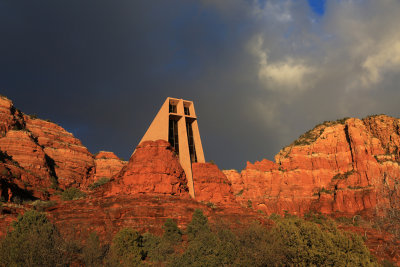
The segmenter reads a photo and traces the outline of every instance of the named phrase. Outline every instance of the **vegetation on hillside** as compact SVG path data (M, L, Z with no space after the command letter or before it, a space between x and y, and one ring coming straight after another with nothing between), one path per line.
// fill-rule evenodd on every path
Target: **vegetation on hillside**
M313 143L321 136L327 126L328 127L333 126L339 124L345 124L345 122L350 118L346 117L345 118L339 119L335 121L324 121L324 122L317 125L312 129L301 135L298 139L293 142L290 146L294 146L309 145Z
M228 226L222 224L210 225L207 218L201 210L195 210L191 222L186 226L186 231L182 231L173 220L167 219L163 227L164 233L161 237L148 233L140 233L133 229L125 228L117 233L110 244L101 241L95 233L91 233L84 242L73 242L62 239L55 226L48 221L45 215L36 211L28 211L14 223L12 229L0 243L0 266L67 266L71 264L89 266L328 266L378 266L377 262L371 255L360 236L342 231L337 229L334 222L329 220L306 220L293 216L288 215L284 217L272 216L275 224L271 229L255 222L240 230L230 230Z

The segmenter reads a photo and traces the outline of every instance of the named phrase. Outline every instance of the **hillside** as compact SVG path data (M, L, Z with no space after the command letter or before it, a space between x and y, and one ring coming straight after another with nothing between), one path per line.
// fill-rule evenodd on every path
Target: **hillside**
M161 140L141 143L128 162L122 161L111 152L102 151L94 155L76 138L59 125L21 112L5 97L0 97L0 194L1 198L0 237L5 235L7 228L19 215L31 209L43 210L64 236L79 238L86 237L89 232L96 231L102 240L109 242L118 231L125 227L130 227L143 232L147 231L160 234L167 218L175 219L179 227L186 227L195 209L201 209L212 223L223 221L238 229L256 220L267 227L274 224L268 217L272 214L291 214L301 216L313 214L323 214L337 220L339 228L363 234L366 239L366 243L375 256L400 263L400 255L398 251L400 236L400 194L398 186L400 177L400 120L386 115L372 116L363 119L351 118L320 124L280 151L273 162L266 159L253 164L248 161L246 169L240 172L233 170L221 170L213 163L193 163L193 176L196 194L196 200L191 199L188 193L186 176L175 153L169 143Z

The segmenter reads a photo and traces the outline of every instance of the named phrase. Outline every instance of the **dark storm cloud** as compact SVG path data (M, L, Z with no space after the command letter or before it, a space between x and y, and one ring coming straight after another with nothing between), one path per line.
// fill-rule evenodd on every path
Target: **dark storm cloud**
M298 1L242 1L236 0L206 1L132 1L128 0L104 1L14 1L0 0L0 92L10 98L22 111L55 121L74 133L91 151L112 150L127 160L165 98L169 96L193 100L199 117L199 125L207 160L213 160L222 168L243 168L247 160L273 159L273 155L303 132L322 121L348 116L364 116L374 113L385 113L399 117L398 101L399 97L400 37L397 30L399 5L396 1L327 1L324 6L314 6L315 1Z

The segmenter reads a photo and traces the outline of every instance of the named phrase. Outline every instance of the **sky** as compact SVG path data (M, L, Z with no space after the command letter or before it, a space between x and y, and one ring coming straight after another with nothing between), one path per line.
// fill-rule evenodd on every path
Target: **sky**
M286 0L279 1L257 0L163 0L143 1L121 0L0 0L0 93L13 100L15 106L24 112L54 121L75 135L93 153L103 150L112 151L122 158L128 159L167 96L194 101L206 160L212 160L222 169L244 169L247 161L253 162L265 158L272 160L279 150L288 145L300 135L323 121L351 117L361 118L374 114L385 114L400 118L399 102L400 98L400 1L396 0Z

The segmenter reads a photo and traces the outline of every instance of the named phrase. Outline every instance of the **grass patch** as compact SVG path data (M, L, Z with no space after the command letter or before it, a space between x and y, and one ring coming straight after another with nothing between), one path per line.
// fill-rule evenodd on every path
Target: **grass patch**
M244 190L245 189L241 189L238 193L235 194L235 196L241 196L243 194Z
M309 145L313 143L321 136L327 126L328 127L333 126L339 124L345 124L345 122L350 118L346 117L335 121L324 121L324 122L317 125L312 129L303 134L296 140L290 145L292 146L296 146Z
M339 180L346 179L351 175L355 173L355 172L354 168L353 170L349 171L346 172L342 174L343 173L339 173L335 175L332 179L334 180L341 179Z
M67 201L79 199L83 198L87 195L85 193L76 188L72 187L67 189L61 194L61 196L62 200Z
M101 178L95 182L93 184L89 185L89 189L92 190L93 190L109 182L110 180L109 178L103 177Z
M215 203L212 202L208 202L207 201L206 206L212 209L216 209L217 207Z

